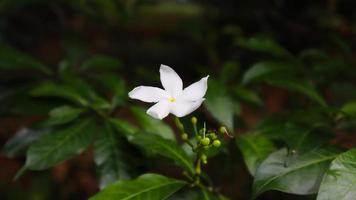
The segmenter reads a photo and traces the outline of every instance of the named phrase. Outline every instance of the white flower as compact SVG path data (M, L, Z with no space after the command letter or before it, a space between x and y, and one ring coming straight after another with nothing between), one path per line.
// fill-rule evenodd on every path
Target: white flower
M142 101L156 104L151 107L147 110L147 114L155 118L159 119L163 119L171 113L178 117L182 117L188 115L199 107L205 99L203 98L207 90L207 80L209 76L204 77L199 81L192 84L183 90L183 84L181 79L177 73L171 68L162 64L160 67L160 77L164 90L160 88L147 86L140 86L135 88L128 94L130 98L137 99Z

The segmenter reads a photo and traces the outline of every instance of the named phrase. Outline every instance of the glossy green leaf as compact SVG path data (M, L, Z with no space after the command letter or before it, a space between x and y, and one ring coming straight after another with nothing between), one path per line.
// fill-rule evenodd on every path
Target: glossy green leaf
M227 88L224 84L216 80L210 78L209 83L209 88L206 95L206 100L204 101L204 105L213 117L219 122L230 130L233 130L234 126L234 116L240 114L240 107L238 103L233 101L233 100L229 95Z
M88 103L86 99L74 88L69 86L56 84L51 82L46 82L41 84L36 87L31 91L31 95L37 97L58 97L70 100L76 102L77 102L83 105L87 105Z
M91 70L111 70L121 68L122 65L120 61L112 57L103 55L96 55L84 61L80 68L80 69L84 71Z
M94 120L83 120L77 122L73 125L64 129L62 129L52 133L50 133L31 144L31 145L27 152L26 162L25 167L29 169L36 170L43 170L48 168L72 157L82 152L92 141L93 136L96 128Z
M318 193L317 200L329 200L333 199L342 200L353 200L356 196L356 149L352 149L348 151L337 156L335 160L333 160L323 179Z
M221 123L226 126L229 130L233 130L234 126L233 121L234 123L234 115L239 112L239 104L233 102L233 100L228 96L223 95L217 96L218 95L212 96L211 95L205 100L204 104L209 112L211 113L211 115Z
M32 69L37 70L43 72L47 74L51 74L51 70L44 65L42 63L28 55L22 52L16 50L12 48L6 46L0 45L0 69L13 70L27 69L31 70Z
M137 128L129 123L120 119L114 118L110 118L109 121L114 127L117 131L127 136L134 134L138 131L138 128Z
M182 167L186 170L192 174L194 173L194 169L192 163L192 161L180 146L177 145L177 143L171 140L163 138L160 136L152 134L146 133L138 133L131 135L128 137L129 141L137 145L138 145L147 151L155 153L174 160L176 164Z
M48 118L48 123L52 125L64 124L74 120L82 113L85 111L84 109L80 108L76 108L69 106L65 105L65 106L58 107L50 111L49 116L50 114L49 120Z
M294 69L291 65L291 63L276 61L270 60L272 61L264 61L256 63L245 72L242 79L242 84L247 84L254 81L261 80L265 80L263 79L268 78L270 79L276 77L280 78L282 77L284 78L294 73Z
M167 198L175 192L187 184L186 182L170 178L155 174L145 174L133 180L127 181L119 181L109 186L94 196L89 199L92 200L106 200L110 199L125 200L138 200L142 199L147 200L163 200Z
M276 190L288 193L303 195L309 194L313 194L317 192L323 176L332 160L338 155L338 151L330 148L325 149L315 149L302 155L288 153L288 152L285 148L273 153L263 161L256 171L253 186L253 198L255 198L262 193L268 190Z
M310 99L323 106L326 106L326 103L322 96L318 93L316 89L309 83L304 81L288 79L289 80L285 79L286 80L268 80L267 82L272 85L280 87L285 88L292 91L298 92L310 98Z
M242 135L238 137L237 136L236 142L244 158L245 163L251 175L255 174L257 168L265 158L275 150L275 148L272 142L268 139L262 135L252 134L245 134L247 135Z
M34 141L41 137L49 132L49 129L40 129L36 130L28 128L22 128L15 133L15 135L6 142L3 148L3 151L6 156L10 158L13 158L24 152L29 145Z
M133 114L139 124L145 131L153 133L161 136L166 139L175 140L175 136L173 130L166 124L161 120L155 119L146 114L146 112L143 108L137 107L131 107L132 114Z
M242 47L251 50L266 53L271 54L277 56L282 56L289 55L289 52L277 43L271 39L270 38L260 37L253 37L249 38L240 38L237 40L237 44Z
M102 189L108 185L118 180L125 179L129 178L129 174L127 172L128 167L125 162L124 154L120 145L119 137L115 133L112 129L111 125L107 123L104 127L98 130L99 133L95 141L94 146L94 160L99 172L99 188Z

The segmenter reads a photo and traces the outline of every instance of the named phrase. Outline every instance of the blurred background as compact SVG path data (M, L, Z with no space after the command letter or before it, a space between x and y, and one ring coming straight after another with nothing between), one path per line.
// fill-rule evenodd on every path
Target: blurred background
M170 66L181 75L185 86L200 79L204 75L210 74L208 97L205 106L196 111L199 118L217 127L223 123L235 134L243 134L256 126L262 119L275 113L309 109L322 104L339 107L356 98L356 72L355 68L356 32L356 0L279 0L261 1L213 0L209 1L189 0L36 0L0 0L0 144L4 150L0 155L0 199L38 200L43 199L86 199L99 191L91 146L86 151L70 160L44 171L28 171L16 181L12 179L25 162L24 147L12 148L6 142L20 131L29 132L33 124L46 118L50 110L61 103L55 100L40 99L27 95L28 87L47 81L66 81L68 77L82 77L94 85L104 79L111 92L100 86L96 87L102 96L111 98L114 91L118 108L114 115L134 123L135 119L126 106L139 103L127 100L127 92L137 85L149 85L160 86L158 69L161 63ZM210 175L223 194L233 199L248 199L251 194L252 177L248 173L238 148L228 141L226 152L210 161L208 169ZM356 145L353 128L337 132L331 142L348 148ZM146 171L156 171L178 177L180 172L164 165L144 166L138 165L136 175ZM283 194L279 192L268 192L259 199L314 199L315 195L306 197ZM279 81L253 82L267 74ZM258 64L263 65L259 72L247 71ZM299 84L304 82L310 84L314 90ZM172 125L173 121L171 117L164 120ZM280 81L282 76L292 82Z

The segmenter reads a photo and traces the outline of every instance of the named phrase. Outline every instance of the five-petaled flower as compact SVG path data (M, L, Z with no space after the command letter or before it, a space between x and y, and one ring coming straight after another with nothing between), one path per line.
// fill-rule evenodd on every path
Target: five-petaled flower
M147 114L155 118L159 119L163 119L171 113L178 117L182 117L188 115L199 107L205 99L203 98L207 90L207 81L209 76L204 77L199 81L192 84L183 90L183 84L181 79L177 73L171 68L165 65L160 65L160 77L164 90L160 88L147 86L140 86L135 88L128 94L130 98L137 99L142 101L156 104L151 107L147 110Z

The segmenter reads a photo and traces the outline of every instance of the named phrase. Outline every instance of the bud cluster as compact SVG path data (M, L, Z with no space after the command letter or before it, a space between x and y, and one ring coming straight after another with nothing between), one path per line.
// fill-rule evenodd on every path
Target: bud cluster
M190 121L193 127L194 134L188 134L185 130L184 126L177 117L175 121L177 127L181 133L181 139L191 147L192 151L196 153L196 164L195 168L196 168L195 172L196 176L200 176L201 172L201 164L208 164L208 157L206 154L206 150L210 148L219 148L222 144L221 140L218 138L222 138L223 135L228 135L227 129L224 126L220 127L218 131L212 130L207 130L204 122L204 127L199 129L198 128L198 120L196 117L192 117Z

